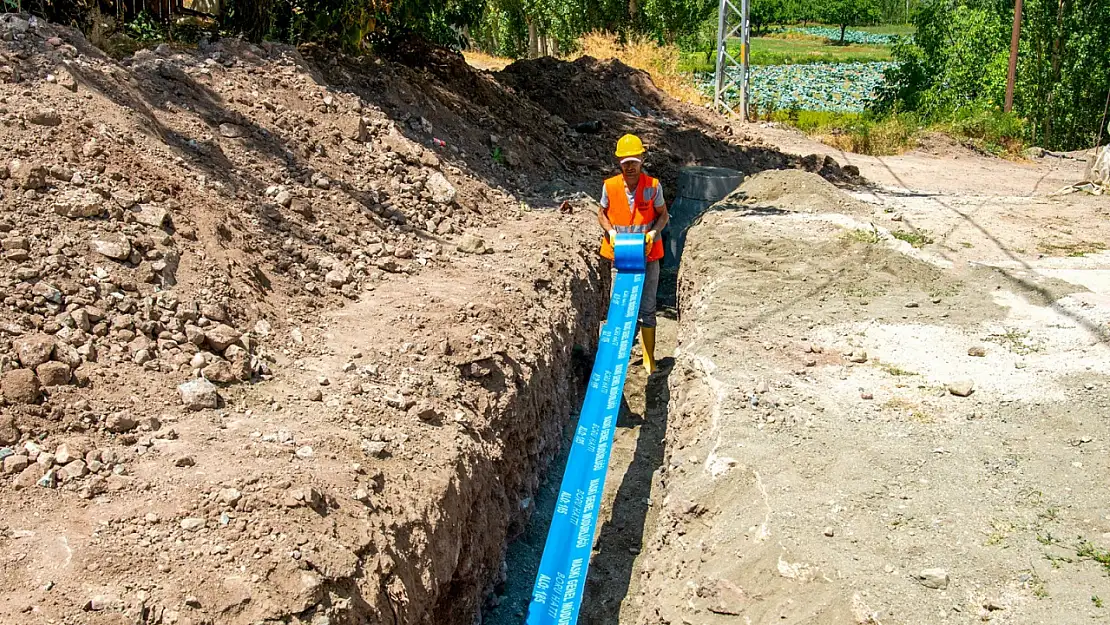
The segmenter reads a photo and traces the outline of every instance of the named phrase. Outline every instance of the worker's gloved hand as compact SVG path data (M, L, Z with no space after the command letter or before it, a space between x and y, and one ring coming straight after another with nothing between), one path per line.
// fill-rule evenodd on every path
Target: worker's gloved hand
M609 229L607 235L608 233L609 243L610 245L615 246L616 242L616 237L617 231L614 229Z
M650 249L658 235L656 231L653 230L645 233L645 253L650 252Z

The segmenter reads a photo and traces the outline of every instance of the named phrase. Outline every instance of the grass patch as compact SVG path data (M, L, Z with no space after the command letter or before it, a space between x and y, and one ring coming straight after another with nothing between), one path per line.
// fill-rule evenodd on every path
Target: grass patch
M991 520L991 526L992 530L985 541L985 546L996 546L1000 544L1014 532L1018 529L1014 524L1007 521L995 520Z
M891 233L896 239L909 243L912 247L920 249L927 245L935 242L926 231L921 230L917 231L910 231L898 230Z
M905 36L914 35L917 29L911 24L906 24L902 25L896 24L890 24L888 25L862 26L852 27L853 30L877 34Z
M1082 559L1088 559L1097 563L1103 567L1107 573L1110 573L1110 550L1100 549L1090 542L1086 540L1082 540L1079 546L1076 550L1077 556Z
M767 119L795 127L823 143L845 151L876 156L885 156L901 154L918 146L923 136L930 133L939 133L950 137L955 141L979 152L1012 159L1020 158L1024 150L1022 121L1013 115L994 110L986 110L961 114L945 121L925 120L912 113L897 113L886 115L871 113L846 113L792 110L788 111L772 111L765 115Z
M1091 254L1099 253L1107 250L1106 244L1101 242L1095 242L1081 241L1076 243L1071 243L1061 244L1042 242L1038 242L1038 248L1042 253L1053 256L1081 257Z
M1097 595L1092 595L1091 600L1092 604L1097 608L1103 608L1104 604L1103 600Z
M1020 355L1027 355L1038 352L1043 351L1043 345L1038 342L1031 340L1029 331L1023 331L1011 328L1007 328L1004 332L988 335L985 340L991 342L1001 345L1013 353Z
M768 116L770 120L795 127L823 143L844 151L877 156L886 156L900 154L916 147L918 136L922 129L917 117L911 114L902 114L881 118L865 113L844 113L820 111L788 110L771 112Z
M898 366L887 363L881 363L879 366L883 371L892 376L916 376L918 373L900 368Z
M872 226L872 230L856 229L848 230L841 235L842 240L851 243L860 243L872 245L882 242L882 237L876 227Z
M698 88L694 75L680 68L680 51L676 45L661 45L647 38L632 39L624 43L620 42L616 35L607 33L590 33L580 39L577 53L567 59L573 60L582 56L590 56L601 59L615 58L629 66L647 72L657 87L678 100L697 105L704 105L707 99Z

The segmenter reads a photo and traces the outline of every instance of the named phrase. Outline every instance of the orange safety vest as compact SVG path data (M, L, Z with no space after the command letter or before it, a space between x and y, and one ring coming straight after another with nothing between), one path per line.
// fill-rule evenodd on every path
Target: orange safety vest
M659 181L645 174L641 174L634 196L634 205L630 211L623 175L618 175L604 181L609 204L607 215L614 229L619 233L647 233L657 216L654 206L655 199L659 191ZM660 260L664 254L662 238L659 232L646 258L650 262ZM613 260L614 250L606 235L602 240L600 253L605 258Z

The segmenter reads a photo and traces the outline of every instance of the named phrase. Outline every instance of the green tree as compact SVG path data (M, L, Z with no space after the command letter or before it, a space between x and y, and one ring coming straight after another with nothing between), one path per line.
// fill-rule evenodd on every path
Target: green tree
M1077 149L1091 146L1095 142L1110 86L1110 19L1110 0L1026 0L1013 110L1022 123L1025 139L1051 149ZM1003 103L1007 73L1013 5L1005 0L928 0L914 13L915 39L897 44L892 52L899 65L887 75L887 82L880 99L880 109L917 111L931 121L945 121L998 116Z
M850 26L862 26L877 23L881 15L878 0L828 0L822 4L820 16L826 23L840 26L840 43L844 45L846 30Z

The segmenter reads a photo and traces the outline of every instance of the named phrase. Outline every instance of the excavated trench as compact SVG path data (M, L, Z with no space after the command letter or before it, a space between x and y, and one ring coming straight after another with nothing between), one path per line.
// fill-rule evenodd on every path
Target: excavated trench
M723 168L691 167L682 171L671 208L673 232L665 242L667 252L659 288L660 302L657 352L662 370L649 378L642 369L639 347L635 348L617 426L595 544L579 623L615 623L620 620L623 600L639 592L634 566L648 528L653 525L653 483L657 469L663 464L669 405L669 375L674 359L670 356L677 342L677 273L686 233L714 203L722 199L742 182L743 174ZM513 525L500 574L487 590L480 621L484 625L518 625L524 619L567 460L567 453L577 420L577 414L561 429L557 454L544 471L542 483L523 507L528 514L523 523ZM575 361L574 377L578 382L575 407L579 407L593 360L587 357ZM608 292L608 280L602 277L601 293Z

